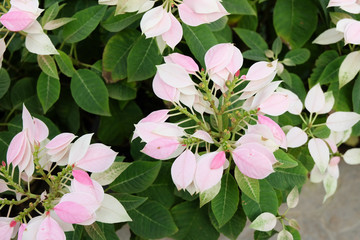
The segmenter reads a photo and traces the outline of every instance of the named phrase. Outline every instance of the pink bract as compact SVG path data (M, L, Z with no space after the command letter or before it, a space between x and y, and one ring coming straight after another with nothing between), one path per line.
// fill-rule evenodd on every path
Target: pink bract
M223 167L220 167L216 169L211 169L211 164L213 160L218 154L218 152L210 152L212 153L207 153L201 156L200 157L197 162L197 166L195 174L195 178L194 181L197 188L200 192L202 192L214 186L221 181L221 179L223 172Z
M211 0L207 1L203 0L196 1L188 0L184 0L182 4L178 5L179 14L182 21L186 24L190 26L197 26L205 23L209 23L215 21L228 14L229 14L221 4L218 0Z
M177 187L178 190L185 189L193 182L194 177L196 169L196 161L195 156L190 150L186 150L178 157L177 157L172 165L171 170L171 174L173 181Z
M199 71L199 68L195 61L192 58L182 54L177 53L173 53L165 57L164 58L165 62L168 63L173 63L178 65L182 67L190 74L195 74L195 72Z
M242 173L247 176L251 178L258 179L262 179L274 172L272 165L277 162L274 156L268 149L261 145L257 143L248 143L240 146L235 149L232 153L233 158L237 166Z
M6 13L0 17L0 22L9 30L15 32L21 31L25 29L29 26L35 21L36 17L31 13L23 11L11 11Z

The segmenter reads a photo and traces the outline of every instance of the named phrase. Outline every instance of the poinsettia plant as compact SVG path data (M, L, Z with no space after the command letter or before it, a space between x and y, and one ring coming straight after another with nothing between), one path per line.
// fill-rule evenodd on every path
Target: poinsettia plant
M326 202L336 193L341 161L353 165L360 164L360 151L357 145L360 132L359 21L360 6L356 0L279 0L275 1L225 0L85 0L73 1L51 0L4 0L0 5L0 67L0 105L1 109L0 154L0 225L1 239L181 239L238 239L248 220L248 227L254 229L254 239L301 239L300 225L286 215L302 201L301 188L308 181L324 184Z

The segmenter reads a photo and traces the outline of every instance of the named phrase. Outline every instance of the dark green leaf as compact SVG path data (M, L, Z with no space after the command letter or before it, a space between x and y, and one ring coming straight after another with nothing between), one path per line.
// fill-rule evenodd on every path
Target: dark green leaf
M318 82L321 84L325 84L339 81L339 70L340 66L343 61L345 57L346 56L341 56L330 62L324 69L324 70L320 76Z
M64 233L66 234L66 239L69 240L77 240L82 239L82 238L84 231L84 226L78 225L73 225L74 229L74 231Z
M103 81L100 77L90 70L86 69L80 69L75 72L71 80L71 84L70 86L72 95L76 103L83 109L88 112L100 115L110 116L108 93L105 85Z
M117 101L110 101L110 108L112 113L113 113L111 117L100 117L100 123L98 133L100 140L104 143L108 145L119 145L129 140L129 138L133 132L134 128L134 124L140 120L142 116L141 110L135 102L131 102L126 105L122 110Z
M139 207L128 212L133 221L129 223L131 230L136 234L144 238L150 239L154 239L170 236L177 232L178 230L170 213L166 208L159 203L154 201L147 201Z
M318 127L313 130L313 133L315 137L324 139L328 138L331 132L331 130L325 125Z
M103 55L103 70L107 72L111 72L112 81L116 82L115 81L127 78L127 58L131 49L138 38L139 38L140 34L137 30L127 30L119 33L110 38L105 47Z
M93 32L100 22L104 15L107 7L99 5L97 6L90 7L77 12L73 17L77 19L65 25L63 32L63 37L65 42L69 43L73 43L81 41L87 37Z
M235 32L241 39L250 49L255 50L264 51L268 49L268 45L260 34L254 31L249 30L247 29L235 28L233 29Z
M59 55L55 55L55 59L58 66L61 72L65 75L69 77L72 77L75 71L73 64L69 56L65 53L58 49Z
M300 1L296 0L277 0L275 6L273 15L273 19L274 27L276 31L277 35L289 43L292 48L299 48L303 46L310 38L314 32L317 26L317 9L311 0L304 0Z
M100 24L108 31L111 32L119 32L126 28L133 23L141 18L142 16L141 14L131 13L120 14L115 16L113 11L112 13L111 11L109 18L108 18Z
M145 202L148 198L146 197L141 197L128 194L124 193L115 193L111 194L113 196L123 205L127 212L138 207Z
M315 68L313 68L312 73L309 79L309 86L310 88L315 85L319 80L320 77L327 65L338 57L338 53L334 50L328 50L324 52L318 57L318 58L315 63Z
M33 97L37 99L35 87L37 83L30 78L23 78L15 83L11 90L11 101L13 105L13 107L18 109L22 109L22 104L25 103L28 109L35 109L31 107L34 106L34 101Z
M355 112L360 113L360 94L358 94L360 91L360 76L359 74L355 81L353 88L352 96L352 100L353 108ZM353 126L352 130L352 134L356 136L359 136L360 134L360 122L359 122Z
M169 208L173 205L175 201L175 197L173 193L174 191L175 186L170 175L172 163L168 162L163 162L159 173L156 179L151 186L144 191L138 194L141 196L147 197L151 200L154 200L160 203L164 206L168 208Z
M208 25L211 30L214 31L219 31L223 29L224 29L227 24L228 18L229 17L225 16L221 18L216 21L211 23Z
M299 232L299 231L294 228L290 226L287 226L285 227L287 231L288 231L292 234L293 238L293 240L301 240L301 236Z
M244 52L243 51L243 56L246 60L247 59L255 61L268 61L268 59L265 54L264 51L260 50L254 50L250 49L252 50L248 50Z
M277 168L275 172L268 176L267 179L272 186L278 189L283 190L291 190L296 186L300 187L306 182L307 178L308 171L307 170L299 161L297 166L293 168Z
M293 156L289 154L284 152L283 150L279 149L273 153L275 157L279 162L281 165L278 166L278 168L292 168L297 166L298 164L298 163Z
M38 55L37 58L38 64L42 71L49 76L56 79L59 79L58 73L54 59L49 55Z
M310 52L309 50L304 48L299 48L301 49L295 49L290 51L286 53L284 61L287 59L290 61L295 65L297 65L305 63L310 57Z
M183 29L184 33L184 37L191 51L196 58L201 64L203 66L205 66L204 57L206 52L212 47L218 43L216 38L213 33L207 25L205 24L195 27L187 26L189 25L182 24Z
M156 72L156 65L160 64L162 60L162 56L160 54L155 38L146 39L145 36L141 36L138 40L134 45L130 51L127 60L127 73L129 82L145 80L153 76Z
M161 166L161 162L159 161L155 162L151 162L135 161L111 184L109 188L110 188L117 192L132 193L136 193L141 192L148 188L155 180L159 173Z
M120 101L125 101L132 100L136 98L137 90L134 86L134 84L128 83L124 81L122 81L114 84L110 84L106 85L107 88L109 93L109 97Z
M230 173L226 173L222 178L220 191L217 195L211 202L211 208L218 222L220 227L229 221L235 213L237 209L239 201L239 191L235 180Z
M224 225L220 229L215 217L212 212L209 213L212 224L214 225L216 229L227 237L232 240L236 240L240 234L243 230L245 226L247 218L242 208L239 207L238 209L232 218Z
M106 240L120 240L115 231L115 229L114 224L109 224L98 222L98 224L103 233L104 233Z
M59 99L60 93L60 81L45 74L46 73L41 73L38 79L37 84L37 94L41 104L43 108L44 113L46 113L51 106Z
M225 8L228 12L232 14L247 15L256 15L256 12L252 7L248 0L223 0L222 3Z
M307 93L305 89L304 83L301 78L297 75L293 73L288 74L288 77L284 77L284 75L288 73L287 70L284 69L283 74L281 74L282 79L283 77L284 82L288 87L288 89L292 91L303 101L304 101Z
M10 84L11 80L9 75L5 69L3 68L1 68L0 71L0 98L2 98L7 92L10 86Z
M170 210L178 227L179 231L171 237L177 240L183 239L204 240L217 240L220 234L215 230L210 221L208 215L207 207L199 208L197 202L193 201L194 202L183 202L177 205Z

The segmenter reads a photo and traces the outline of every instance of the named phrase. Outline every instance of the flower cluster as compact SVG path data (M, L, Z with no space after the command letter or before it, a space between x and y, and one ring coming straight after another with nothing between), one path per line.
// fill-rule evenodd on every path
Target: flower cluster
M50 39L44 32L42 27L36 19L40 16L44 9L40 9L38 0L31 0L27 1L17 0L11 0L9 10L3 14L0 18L0 22L8 31L13 32L13 35L5 45L5 39L9 32L6 33L4 37L0 39L0 47L1 63L6 48L10 43L16 33L17 32L21 32L25 35L26 33L25 45L28 51L36 54L43 55L58 54L58 53ZM5 6L2 6L2 10L6 11ZM6 4L7 0L3 3Z
M18 235L18 239L65 239L65 231L73 231L72 224L89 225L97 221L108 223L131 221L124 208L118 200L109 194L104 194L103 187L89 176L87 172L100 173L108 169L114 162L117 154L107 146L99 143L90 144L92 134L87 134L72 142L77 137L71 133L61 133L51 140L47 139L49 131L44 122L31 116L28 110L23 105L23 130L12 139L7 152L7 163L3 162L3 166L0 169L0 175L3 179L0 183L0 192L10 191L16 195L16 199L9 200L5 198L0 200L0 208L8 206L8 216L0 218L1 239L7 240ZM31 192L31 183L42 179L47 183L49 190L38 195ZM12 216L11 211L13 206L28 203L28 207L22 210L16 216ZM20 177L15 180L16 173Z
M173 14L172 10L174 6L177 6L180 18L186 24L190 26L196 26L206 23L213 22L228 14L228 13L222 5L219 0L199 0L195 1L191 0L166 0L159 6L152 8L156 1L146 0L135 1L125 0L117 0L113 1L105 0L99 0L99 4L113 5L117 5L116 14L121 14L127 12L146 12L143 16L140 25L142 31L147 38L156 37L159 46L167 45L174 49L177 44L181 41L183 32L181 25Z
M360 120L360 115L353 112L338 112L330 114L325 122L318 122L318 115L327 114L332 110L334 103L332 92L323 93L319 83L310 90L305 100L304 105L310 116L303 115L303 104L296 94L279 86L282 81L272 81L276 75L277 61L269 62L257 62L250 67L245 75L239 76L243 60L240 50L231 44L219 44L209 49L205 56L206 70L200 70L195 61L189 57L175 52L164 58L165 63L158 66L153 82L153 90L159 98L172 102L174 108L170 110L160 110L153 112L136 124L133 138L140 137L145 144L142 152L154 158L162 160L176 158L172 166L171 173L174 184L180 189L185 189L191 193L206 191L219 183L225 169L230 170L233 161L242 174L254 179L262 179L274 172L274 167L281 165L273 154L279 149L296 148L308 143L309 152L315 163L311 178L324 182L327 193L325 199L333 194L336 188L336 180L338 176L338 165L341 155L337 150L336 144L342 144L348 137L350 128ZM303 129L296 126L284 126L284 131L274 120L264 115L279 116L287 111L303 120ZM325 126L331 130L331 135L325 139L315 137L313 131L319 126ZM345 161L354 163L358 161L354 155L358 152L354 149L344 155ZM175 118L180 114L186 115L186 119L176 123L165 122L171 117Z
M274 171L273 166L277 161L273 154L279 147L287 149L286 135L277 123L265 115L277 116L289 111L298 114L302 108L302 103L294 93L278 87L281 81L271 82L276 74L277 61L271 62L258 62L251 66L246 75L239 77L239 71L243 62L241 51L231 44L219 44L209 49L205 56L206 71L199 68L193 59L187 56L175 53L165 57L165 63L157 67L157 72L153 81L153 88L156 95L160 98L172 102L175 107L173 110L160 110L152 113L138 123L134 133L134 137L140 137L146 144L142 151L153 158L164 160L176 157L171 170L173 180L178 189L187 189L190 193L206 191L220 182L224 169L229 168L232 159L243 174L251 178L260 179L265 178ZM169 111L178 111L189 118L177 123L170 123L165 121L170 117L178 115ZM196 125L186 127L182 126L189 120ZM210 115L211 125L206 120L205 113Z

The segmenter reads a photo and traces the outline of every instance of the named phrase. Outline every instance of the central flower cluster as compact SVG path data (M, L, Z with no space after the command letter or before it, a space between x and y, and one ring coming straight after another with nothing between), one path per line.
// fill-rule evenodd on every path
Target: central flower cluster
M274 172L273 166L277 161L273 154L278 148L287 148L286 135L277 123L265 115L278 116L288 111L294 114L299 114L303 106L298 97L290 91L278 87L281 81L272 81L276 75L277 61L269 62L257 62L248 69L247 74L239 77L243 59L241 52L232 44L219 44L209 49L205 56L206 70L201 70L192 58L175 52L164 58L165 63L157 67L157 72L153 81L153 88L156 95L161 99L172 102L174 109L168 110L161 110L153 112L139 122L136 126L133 139L139 136L146 144L142 151L153 158L163 160L176 158L172 166L171 172L173 180L178 189L186 189L192 194L196 192L202 192L213 187L220 182L224 169L231 168L232 159L243 174L251 178L262 179ZM185 119L177 123L165 122L170 118L180 115L186 115Z

